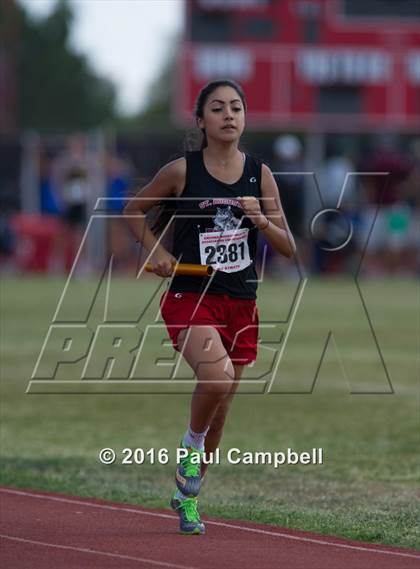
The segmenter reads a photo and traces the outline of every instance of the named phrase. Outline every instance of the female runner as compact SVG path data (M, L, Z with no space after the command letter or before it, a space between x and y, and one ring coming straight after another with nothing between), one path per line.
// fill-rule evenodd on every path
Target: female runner
M137 195L126 207L127 221L137 239L149 252L154 273L162 277L171 277L175 262L211 265L217 269L212 277L175 275L160 301L161 313L175 349L180 351L195 373L197 382L192 398L189 424L180 444L189 451L178 467L175 479L177 487L170 506L179 514L181 534L204 534L205 528L197 509L197 498L207 465L200 462L204 452L213 452L219 446L226 417L244 367L257 358L258 312L256 305L257 276L255 266L258 230L263 232L276 251L288 257L294 255L295 245L281 206L277 185L269 168L259 160L237 148L245 126L246 102L241 86L231 80L218 80L205 85L197 98L195 111L196 123L202 134L201 148L165 165ZM162 220L169 221L168 211L171 203L175 213L172 255L155 236L165 224ZM164 204L158 222L150 229L143 214L158 202Z

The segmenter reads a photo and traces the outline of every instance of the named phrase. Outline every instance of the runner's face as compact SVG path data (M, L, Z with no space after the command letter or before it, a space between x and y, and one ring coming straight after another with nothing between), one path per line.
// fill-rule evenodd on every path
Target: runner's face
M245 113L243 104L239 95L236 90L227 86L216 88L211 94L210 94L204 106L204 115L203 119L198 119L198 124L199 128L205 128L207 137L219 140L228 141L238 140L243 132L245 124Z

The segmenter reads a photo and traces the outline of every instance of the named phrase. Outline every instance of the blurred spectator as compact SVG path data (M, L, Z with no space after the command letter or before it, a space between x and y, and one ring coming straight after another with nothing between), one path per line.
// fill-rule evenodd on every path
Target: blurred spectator
M373 275L387 273L393 273L403 267L403 260L409 241L412 221L412 212L408 202L404 185L410 172L411 166L409 159L398 149L395 138L391 135L381 135L377 140L372 152L361 165L361 170L369 173L364 179L364 188L367 204L360 217L359 244L363 248L369 238L364 259L364 266L368 273Z
M273 165L273 171L281 174L275 177L278 186L283 208L290 228L295 238L303 235L304 184L303 168L302 153L302 147L301 143L297 137L292 135L285 135L277 138L274 144L275 161Z
M296 242L299 255L303 257L303 219L304 197L304 186L302 154L302 144L295 135L282 135L275 140L273 149L274 155L274 161L272 165L272 169L278 188L283 209L289 226ZM266 247L266 269L269 274L278 272L283 275L297 276L296 258L292 261L284 259L277 254L263 235L259 235L259 257Z
M52 158L48 152L45 151L40 153L39 162L39 172L40 180L39 178L40 200L40 210L41 214L54 215L52 216L61 215L62 206L60 206L59 199L57 192L53 185L51 172Z
M0 265L2 272L12 272L15 270L13 256L16 249L16 234L13 227L12 219L16 206L14 194L16 194L14 185L7 181L2 181L0 195Z
M412 141L409 148L412 164L411 172L404 185L404 193L406 197L407 203L410 209L410 216L411 222L409 230L406 255L404 257L406 264L405 269L410 272L420 271L420 138L417 138Z
M80 134L75 134L69 137L66 147L62 153L57 156L52 168L52 183L58 193L58 197L62 206L61 211L63 223L63 230L59 246L61 249L66 271L70 270L80 246L87 223L89 209L93 195L93 182L95 166L87 151L86 138ZM78 267L82 272L89 271L86 255L82 251L82 257L79 261Z
M320 169L316 172L322 195L325 208L337 208L338 202L344 183L345 185L345 200L346 204L355 203L355 191L356 189L354 176L347 176L348 173L354 173L355 167L349 145L342 140L336 138L327 144L326 158Z
M107 208L109 213L108 222L108 251L114 258L113 269L126 269L131 265L133 257L131 249L133 241L127 227L127 225L122 218L122 211L126 203L132 178L133 178L132 167L127 158L118 154L108 153L106 160L106 188Z
M16 246L16 238L10 219L10 215L2 211L0 214L0 266L3 271L9 271L14 270L12 259Z
M340 241L344 243L352 223L356 220L357 212L355 208L356 201L355 196L356 190L355 177L347 174L355 172L355 167L349 145L344 139L333 136L327 146L326 159L316 173L322 196L324 208L334 210L339 207L341 214L337 214L335 211L327 212L319 218L318 226L322 223L326 241L322 247L320 240L312 241L314 245L313 254L313 263L312 268L314 272L336 272L345 270L345 264L353 252L354 246L352 241L340 249ZM325 245L331 248L325 249Z
M16 268L14 257L17 244L17 237L13 227L13 216L20 206L19 183L19 169L21 156L20 147L17 141L0 137L0 246L0 268L1 272L14 272Z

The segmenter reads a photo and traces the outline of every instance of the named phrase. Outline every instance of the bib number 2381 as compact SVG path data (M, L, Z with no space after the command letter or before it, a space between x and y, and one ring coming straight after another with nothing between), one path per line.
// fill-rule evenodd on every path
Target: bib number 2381
M234 272L242 270L251 264L249 253L248 240L248 228L243 228L238 230L216 231L204 232L199 234L200 252L201 265L211 265L221 271L226 272Z

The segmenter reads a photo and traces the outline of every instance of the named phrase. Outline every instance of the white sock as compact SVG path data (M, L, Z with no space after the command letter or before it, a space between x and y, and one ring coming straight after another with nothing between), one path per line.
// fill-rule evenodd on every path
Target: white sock
M204 445L205 437L207 434L209 427L202 433L197 433L193 431L190 426L189 426L183 438L182 443L184 447L192 447L198 450L203 451L204 449Z

